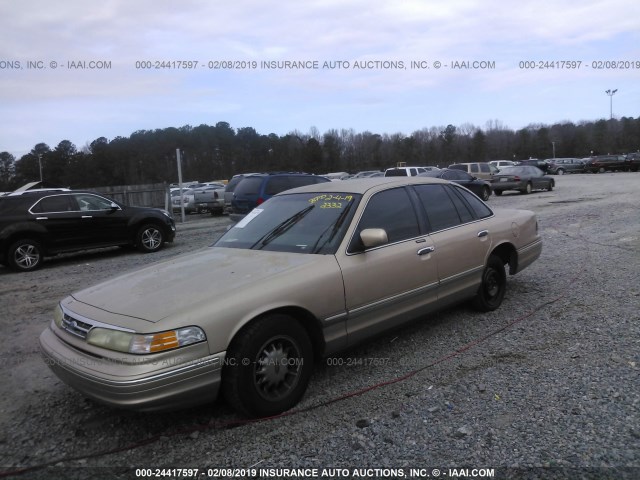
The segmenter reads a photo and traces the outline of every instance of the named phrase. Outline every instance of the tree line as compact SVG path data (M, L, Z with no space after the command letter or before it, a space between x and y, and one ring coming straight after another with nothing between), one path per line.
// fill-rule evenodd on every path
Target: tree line
M319 174L339 171L382 170L403 161L408 165L432 165L445 166L457 162L505 159L516 160L532 158L575 157L581 158L599 154L637 152L640 148L640 118L625 118L575 123L565 122L552 125L532 124L520 130L511 130L496 120L489 121L483 129L470 125L423 128L409 135L400 134L357 133L352 129L333 129L322 134L313 126L308 133L294 131L282 136L274 134L260 134L250 127L234 129L226 122L218 122L214 126L206 125L136 131L127 138L117 137L111 140L102 136L79 149L71 142L65 139L52 149L46 143L39 143L27 154L18 159L6 151L0 153L0 191L10 191L26 183L42 179L46 185L76 188L172 182L177 182L176 148L181 150L183 179L205 181L230 178L237 173L273 171L302 171Z

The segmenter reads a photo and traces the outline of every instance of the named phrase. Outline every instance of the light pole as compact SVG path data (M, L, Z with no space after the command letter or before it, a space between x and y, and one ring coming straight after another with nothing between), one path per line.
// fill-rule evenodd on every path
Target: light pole
M604 92L610 97L610 119L612 119L613 118L612 113L612 100L613 96L617 91L617 89L611 90L609 89Z
M40 175L40 183L44 182L43 181L42 164L41 159L42 161L42 154L38 154L39 171Z
M556 156L555 153L555 143L557 142L553 141L551 142L552 144L553 158L554 160Z

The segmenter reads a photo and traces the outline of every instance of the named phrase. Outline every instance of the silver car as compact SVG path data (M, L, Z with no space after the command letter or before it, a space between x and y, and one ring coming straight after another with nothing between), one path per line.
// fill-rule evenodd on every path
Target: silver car
M454 303L470 301L482 312L499 308L505 294L507 271L514 275L539 258L542 245L534 212L519 210L495 211L466 189L439 179L420 177L327 182L285 191L262 204L227 231L212 247L143 268L80 291L62 300L55 310L52 321L39 340L46 362L62 380L87 396L112 406L144 410L174 409L211 401L221 392L231 405L248 416L270 416L293 407L305 393L316 359L344 349L384 331ZM176 292L176 286L184 285L184 291Z

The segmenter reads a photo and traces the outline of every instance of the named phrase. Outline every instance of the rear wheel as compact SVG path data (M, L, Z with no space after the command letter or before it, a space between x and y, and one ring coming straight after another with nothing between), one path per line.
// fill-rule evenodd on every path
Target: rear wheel
M492 311L498 308L502 303L506 290L506 276L505 267L501 259L495 255L491 255L489 258L482 275L482 281L477 293L473 301L473 306L478 310L484 312Z
M276 415L293 407L305 393L313 368L313 348L308 335L304 328L292 318L286 315L276 314L259 319L238 334L230 346L225 367L223 371L223 393L228 403L242 413L252 417L262 417Z
M564 170L562 169L558 169L557 172L558 175L562 175L564 174Z
M503 191L501 190L494 190L495 195L497 196L501 196L503 193Z
M525 187L521 192L521 193L526 194L530 194L532 191L532 187L531 183L527 183Z
M136 238L136 247L141 251L145 253L155 252L163 246L165 240L163 230L155 224L144 224L138 231Z
M37 241L33 239L23 239L13 243L8 249L6 260L8 266L14 270L22 272L37 270L41 266L43 259L43 250L41 244Z

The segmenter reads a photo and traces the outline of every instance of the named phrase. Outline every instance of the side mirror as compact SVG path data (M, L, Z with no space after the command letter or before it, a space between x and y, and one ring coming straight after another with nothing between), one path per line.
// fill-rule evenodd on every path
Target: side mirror
M388 238L387 234L385 230L380 228L371 228L365 229L360 233L360 238L365 249L375 248L376 247L388 243Z

